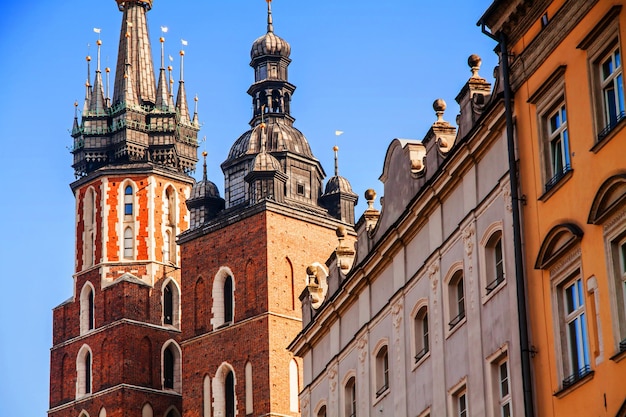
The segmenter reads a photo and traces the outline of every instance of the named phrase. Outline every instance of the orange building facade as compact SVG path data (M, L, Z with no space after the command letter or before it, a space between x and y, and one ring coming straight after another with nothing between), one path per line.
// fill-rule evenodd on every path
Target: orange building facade
M495 1L480 21L493 37L508 44L508 72L513 101L519 169L524 261L530 332L532 376L535 416L626 416L626 386L622 383L626 370L626 187L626 131L622 50L626 34L626 12L623 1L560 0L544 1Z

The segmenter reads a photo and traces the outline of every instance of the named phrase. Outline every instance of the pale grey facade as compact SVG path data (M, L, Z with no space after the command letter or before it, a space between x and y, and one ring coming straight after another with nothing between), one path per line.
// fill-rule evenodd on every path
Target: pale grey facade
M374 208L375 192L365 192L369 206L357 224L358 240L354 249L343 243L343 230L338 230L339 246L327 261L322 259L307 269L308 286L300 297L303 303L303 330L289 348L303 359L304 381L300 396L302 417L341 416L520 416L524 414L513 236L512 206L507 155L505 107L497 78L494 88L478 74L481 59L472 55L468 61L473 73L457 97L461 109L456 128L444 120L445 101L437 99L433 106L438 117L422 140L395 139L389 144L380 179L385 185L380 211Z

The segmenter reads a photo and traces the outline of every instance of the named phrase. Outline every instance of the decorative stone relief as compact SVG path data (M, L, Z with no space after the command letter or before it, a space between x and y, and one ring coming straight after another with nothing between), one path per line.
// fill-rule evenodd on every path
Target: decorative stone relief
M581 249L582 248L578 247L574 250L570 251L568 255L563 258L550 269L550 273L551 277L557 276L560 274L576 260L581 258Z
M475 227L473 223L467 227L463 230L462 234L463 242L464 240L465 251L467 256L471 257L473 250L474 245L473 241L473 237L475 233Z
M433 293L436 294L437 291L438 281L439 263L435 262L428 267L428 272L429 280L430 280Z
M510 213L512 213L512 200L511 193L510 184L506 183L502 188L502 191L505 205L505 209Z
M333 364L328 371L328 374L329 384L331 392L335 392L337 385L337 378L336 380L337 374L337 365Z
M476 296L473 283L474 278L473 275L473 259L472 259L474 244L475 226L473 222L463 230L462 235L464 243L465 248L465 252L468 259L467 262L467 271L468 271L466 279L467 284L464 288L469 288L469 302L470 308L474 307Z
M403 305L401 301L399 301L393 305L391 310L392 314L392 322L395 329L398 329L401 323L402 319L402 313Z
M309 415L309 409L310 399L308 394L302 398L301 403L301 416L305 417Z

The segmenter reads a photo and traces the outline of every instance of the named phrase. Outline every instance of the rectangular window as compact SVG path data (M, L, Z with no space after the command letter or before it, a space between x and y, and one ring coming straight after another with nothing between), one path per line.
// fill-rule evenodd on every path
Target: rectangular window
M548 138L547 139L549 151L548 172L548 180L545 187L547 191L553 187L567 172L571 170L568 138L567 119L565 106L562 102L556 110L549 114L547 126L548 130Z
M599 65L600 83L602 94L604 121L604 128L599 135L599 140L603 139L626 115L624 105L624 98L622 68L619 47L608 54L605 58L601 60Z
M423 306L414 317L414 324L415 348L415 363L419 362L429 351L429 328L427 307Z
M454 275L450 282L448 290L449 294L449 301L450 317L453 317L449 323L449 329L451 330L465 318L464 288L463 273L462 271L457 271Z
M501 413L501 417L511 417L511 400L509 380L508 360L505 359L498 364L498 371L499 393L499 408Z
M467 404L467 399L466 392L463 392L457 395L457 410L456 415L459 417L467 417L468 413Z
M579 276L561 287L561 322L562 348L564 357L564 373L563 388L570 386L590 372L589 347L584 298L584 292L582 280Z

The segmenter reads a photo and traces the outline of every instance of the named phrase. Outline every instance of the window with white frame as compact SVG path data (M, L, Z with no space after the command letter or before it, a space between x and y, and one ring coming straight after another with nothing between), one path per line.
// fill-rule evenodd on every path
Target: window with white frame
M538 133L541 164L541 173L544 184L544 191L548 192L554 187L572 170L570 158L569 133L567 121L565 86L565 66L560 66L539 88L536 92L532 94L528 101L536 105L538 124Z
M79 398L92 393L92 353L90 349L87 345L83 345L79 351L77 357L76 367L77 373L76 396Z
M356 380L354 376L347 381L344 387L344 417L356 417L357 413L356 386Z
M124 240L123 238L124 243L123 254L124 259L133 259L134 255L134 238L133 231L131 227L126 227L124 230Z
M173 390L177 392L181 392L182 385L181 364L181 352L179 346L173 341L169 341L164 346L162 353L162 379L163 389L169 390Z
M574 275L557 287L558 297L559 319L563 373L563 388L567 388L591 372L588 335L585 308L583 282L578 270Z
M213 302L212 309L213 318L211 319L211 323L214 329L233 323L234 317L235 301L234 297L235 291L235 282L230 268L226 267L221 267L214 279L212 289Z
M83 240L84 262L84 267L91 267L94 263L95 239L95 191L91 187L86 190L83 206L84 230Z
M127 185L124 190L124 215L127 216L132 216L134 211L133 205L134 201L134 195L133 188L131 185Z
M428 310L427 306L422 306L417 312L414 317L414 335L415 353L414 357L416 363L426 356L429 351L429 331Z
M501 417L512 417L511 396L508 358L505 357L496 363L497 369L497 376L498 386L497 390L498 394L498 405Z
M600 136L608 134L625 116L623 81L620 51L618 46L607 54L599 63L599 69L602 97L605 128L601 132Z
M564 102L560 102L557 107L547 114L546 123L547 132L546 155L548 158L546 165L547 181L545 185L546 191L550 190L565 174L571 170L566 106Z
M616 285L619 289L616 293L618 300L618 305L621 311L622 327L620 336L619 351L622 352L626 351L626 326L626 319L624 318L626 315L626 238L621 239L623 240L617 242L614 246L614 258L618 258L614 261L616 268L615 279Z
M378 351L376 355L375 364L376 368L375 372L376 382L376 397L378 397L385 393L389 388L389 366L388 347L384 344Z
M463 387L454 394L452 399L453 405L453 412L455 417L467 417L469 414L468 410L467 395L467 391L465 387Z
M465 317L465 300L463 270L457 270L454 274L449 283L448 287L449 315L451 318L449 322L449 329L451 330L457 326Z
M597 143L602 143L626 116L624 97L623 77L620 42L619 37L619 18L621 7L616 5L611 8L597 24L576 47L587 52L589 63L589 73L592 91L592 101L596 125Z
M491 235L485 247L485 255L487 279L486 290L489 293L496 289L505 279L504 257L502 236L502 232L498 230Z
M83 334L89 331L94 329L95 325L94 318L95 313L94 298L94 289L92 285L88 281L83 287L81 291L80 300L80 333Z

